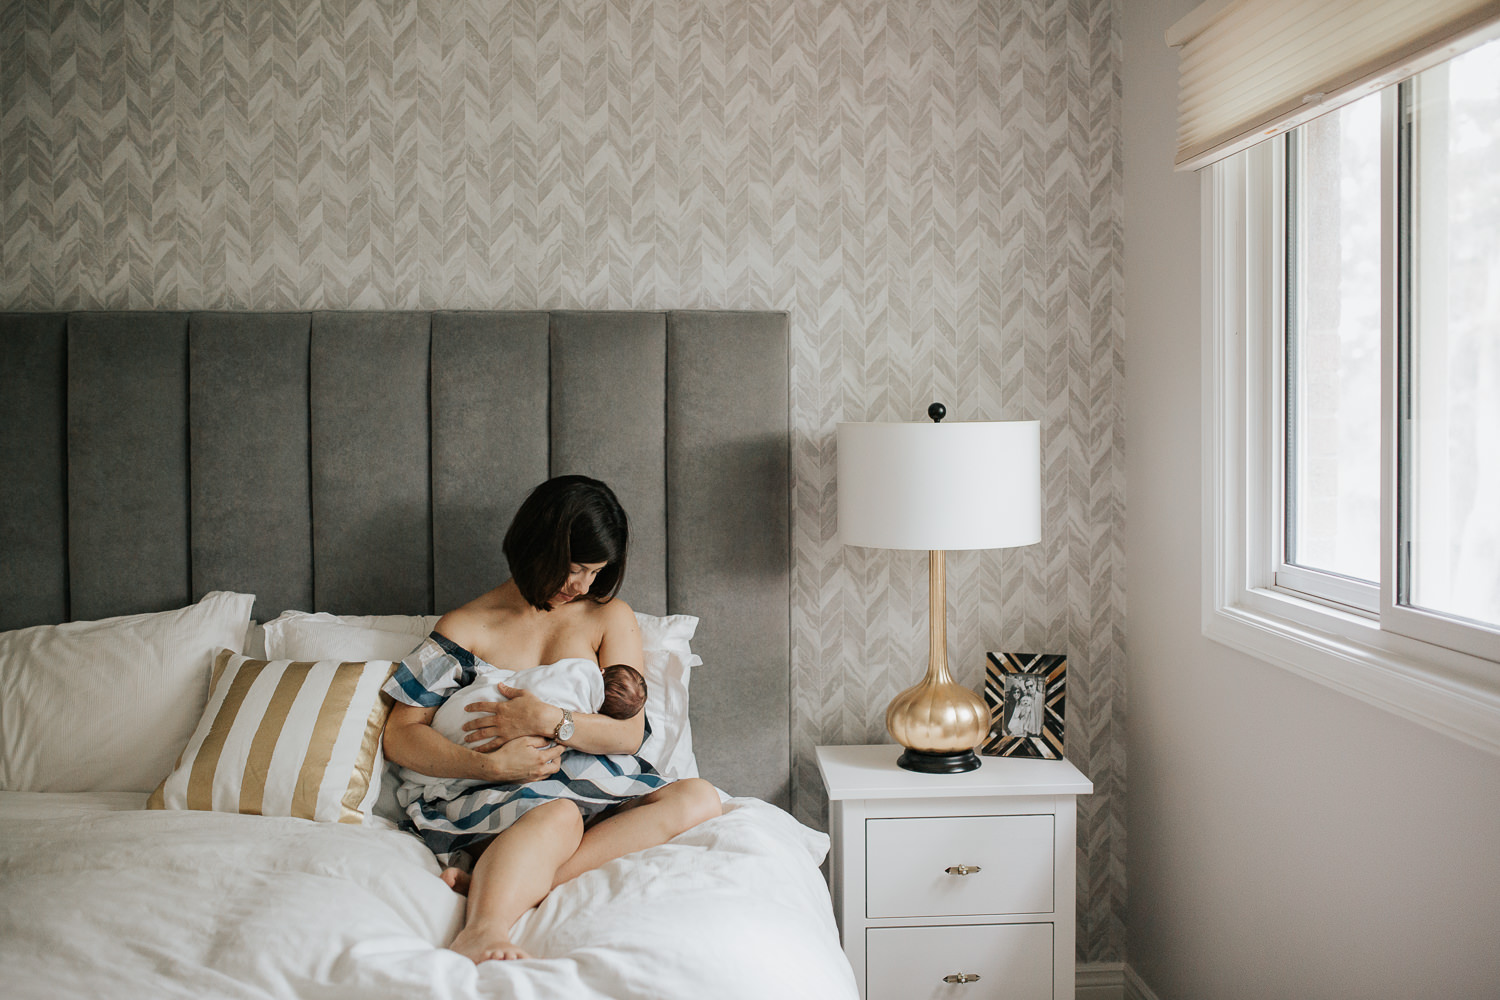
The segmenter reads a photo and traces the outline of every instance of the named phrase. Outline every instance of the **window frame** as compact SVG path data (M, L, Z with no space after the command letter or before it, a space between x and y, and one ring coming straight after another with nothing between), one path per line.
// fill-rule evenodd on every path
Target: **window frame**
M1289 367L1278 370L1273 359L1271 382L1273 419L1270 432L1275 443L1274 464L1270 477L1273 505L1274 585L1277 589L1362 616L1378 620L1380 608L1380 585L1329 571L1291 562L1288 558L1292 532L1288 498L1291 443L1290 413L1291 409L1290 332L1292 309L1291 264L1286 251L1292 226L1291 185L1288 178L1292 160L1290 149L1296 131L1291 130L1276 137L1273 152L1277 160L1270 179L1274 217L1270 231L1270 245L1265 248L1273 322L1271 328L1273 358L1282 360ZM1387 237L1382 223L1382 240Z
M1284 232L1282 172L1284 141L1277 137L1201 169L1203 357L1203 632L1206 637L1487 751L1500 755L1500 662L1393 631L1368 611L1356 611L1333 599L1316 600L1277 581L1282 549L1280 409L1285 393L1278 377L1285 293L1278 243ZM1383 447L1382 529L1389 532L1395 520L1393 447ZM1382 347L1384 369L1383 404L1387 415L1394 400L1394 338L1385 330ZM1394 544L1387 543L1382 561L1382 616L1394 599ZM1394 240L1387 238L1384 265L1395 268ZM1395 97L1382 112L1395 115ZM1387 295L1395 295L1394 281L1386 280ZM1395 184L1389 169L1382 184Z

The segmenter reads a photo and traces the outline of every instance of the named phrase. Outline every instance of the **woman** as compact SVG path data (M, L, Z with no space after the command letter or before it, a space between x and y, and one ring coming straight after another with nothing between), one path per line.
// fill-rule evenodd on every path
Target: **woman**
M578 475L543 482L525 499L505 537L503 549L514 576L499 587L442 617L432 638L403 663L385 688L396 700L385 731L385 754L400 766L433 777L475 779L489 784L469 794L482 795L500 785L505 806L495 810L488 804L464 817L469 849L481 852L470 877L451 867L442 874L449 885L468 894L465 927L448 947L477 962L531 957L509 940L511 926L555 886L624 854L660 844L722 811L716 789L701 778L674 781L587 818L588 808L566 798L539 798L519 791L519 786L553 776L567 747L589 754L633 754L645 735L645 712L623 720L595 714L568 714L521 689L500 688L507 701L472 703L467 747L452 743L429 725L439 704L466 682L462 666L476 658L502 668L525 669L576 657L644 669L642 641L634 613L616 594L623 579L628 535L627 516L606 484ZM454 669L440 678L432 663L450 655ZM420 829L425 815L420 805L409 812Z

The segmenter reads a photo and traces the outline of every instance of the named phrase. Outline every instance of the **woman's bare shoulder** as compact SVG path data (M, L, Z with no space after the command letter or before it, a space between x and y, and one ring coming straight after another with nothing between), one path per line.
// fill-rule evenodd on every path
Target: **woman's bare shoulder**
M443 615L436 624L435 631L461 645L468 647L470 642L476 640L495 624L495 619L505 613L506 604L502 586L491 591Z
M599 644L596 650L601 667L622 662L639 668L642 658L642 640L638 622L631 607L622 600L615 598L604 604L596 606L601 626Z
M633 621L636 614L632 608L625 603L624 598L613 597L602 604L598 604L598 609L602 610L610 615L625 615Z
M454 642L466 647L471 637L471 617L463 607L444 614L434 626L433 631Z
M595 606L607 626L624 627L639 631L638 623L632 608L622 599L616 597L603 604Z

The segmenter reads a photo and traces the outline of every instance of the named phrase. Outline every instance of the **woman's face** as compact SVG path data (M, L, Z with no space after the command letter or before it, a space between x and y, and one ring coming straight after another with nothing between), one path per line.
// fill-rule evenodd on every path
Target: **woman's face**
M593 584L596 577L608 565L605 561L596 563L576 563L570 564L568 576L561 590L550 599L550 604L554 607L560 606L586 594Z

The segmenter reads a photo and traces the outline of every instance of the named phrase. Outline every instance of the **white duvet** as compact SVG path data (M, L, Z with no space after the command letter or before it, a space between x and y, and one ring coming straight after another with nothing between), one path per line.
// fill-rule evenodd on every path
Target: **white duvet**
M143 811L144 795L112 793L55 794L0 792L0 993L7 998L215 997L590 998L813 998L837 1000L856 996L819 870L828 839L757 799L730 799L725 814L663 845L612 862L559 888L517 924L518 942L539 959L477 966L442 947L460 927L463 901L439 881L437 864L416 838L392 830L214 813Z

